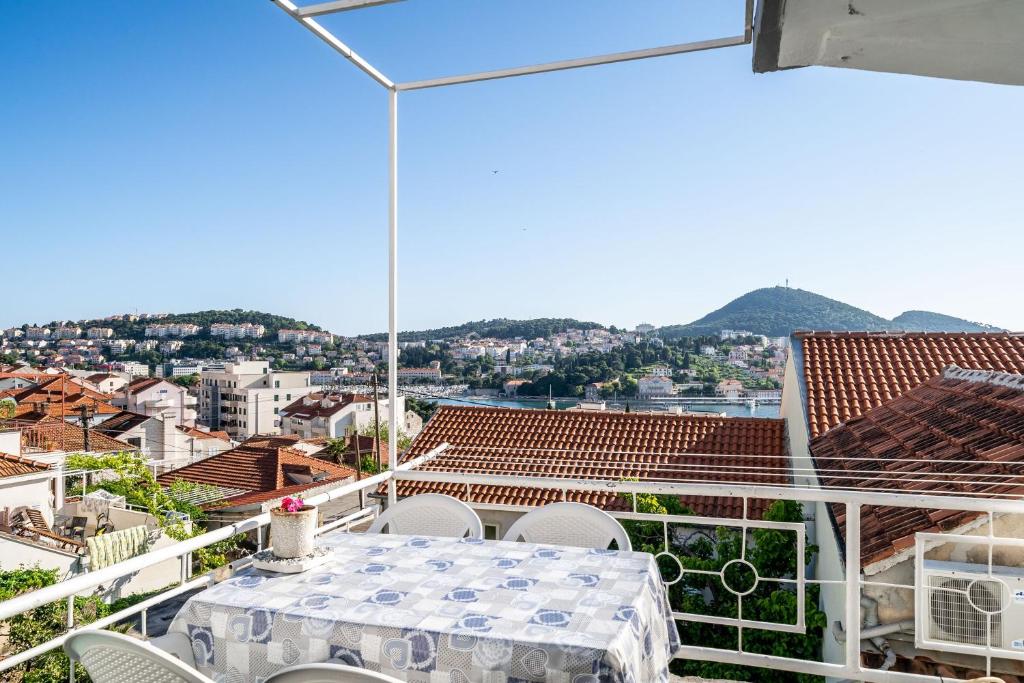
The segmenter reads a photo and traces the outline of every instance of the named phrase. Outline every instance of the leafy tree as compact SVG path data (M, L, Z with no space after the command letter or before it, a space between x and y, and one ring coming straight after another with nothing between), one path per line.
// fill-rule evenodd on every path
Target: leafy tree
M20 652L44 643L66 632L67 601L61 600L38 607L0 623L0 628L6 635L7 645L13 652ZM58 683L68 680L69 661L62 648L58 647L11 669L4 677L3 681L20 681L24 683ZM12 570L0 570L0 602L58 583L60 578L57 570L23 566ZM75 596L74 601L74 621L76 625L84 625L127 608L163 590L125 597L107 604L98 596ZM76 680L87 682L89 678L81 665L75 664ZM127 625L117 625L111 629L125 633L128 629Z
M406 405L407 409L413 411L425 422L429 420L436 410L438 406L437 402L413 397L406 397Z
M389 426L387 420L382 420L379 426L379 430L376 435L381 442L389 442ZM412 438L400 430L397 444L399 452L406 450L411 444ZM375 432L373 424L371 423L358 432L364 436L374 436Z
M194 373L189 375L173 377L171 381L176 384L183 387L191 387L198 386L200 381L200 376Z
M9 419L14 417L16 413L17 405L13 399L9 398L0 399L0 419Z

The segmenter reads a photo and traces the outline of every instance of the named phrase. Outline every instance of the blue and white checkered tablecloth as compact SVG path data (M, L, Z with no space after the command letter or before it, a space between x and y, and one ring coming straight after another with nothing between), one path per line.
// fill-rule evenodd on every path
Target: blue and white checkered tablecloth
M649 554L518 543L393 535L333 533L320 540L333 551L328 563L301 574L279 574L249 569L191 598L175 618L169 630L190 636L199 670L219 681L260 681L283 668L297 663L336 661L384 673L398 679L418 683L599 683L655 683L668 680L668 664L680 640L654 558Z

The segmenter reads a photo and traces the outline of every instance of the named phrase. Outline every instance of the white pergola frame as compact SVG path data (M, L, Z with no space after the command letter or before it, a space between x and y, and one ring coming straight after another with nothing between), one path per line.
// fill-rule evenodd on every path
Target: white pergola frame
M389 103L389 272L388 387L389 405L394 406L393 398L398 396L397 375L398 364L397 321L398 280L397 276L398 178L398 92L411 91L566 70L744 45L752 43L754 16L754 0L742 0L745 9L743 33L735 36L575 58L538 64L399 83L393 81L319 23L314 17L397 3L404 0L331 0L301 7L288 0L271 0L277 6L387 90ZM398 425L397 411L389 408L389 434L388 445L390 469L395 470L398 463L397 443ZM389 502L394 502L395 486L389 486Z

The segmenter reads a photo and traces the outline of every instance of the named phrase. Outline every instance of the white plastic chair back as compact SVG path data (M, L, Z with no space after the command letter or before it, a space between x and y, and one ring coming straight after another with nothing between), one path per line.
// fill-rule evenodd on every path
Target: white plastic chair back
M345 665L333 663L318 663L316 664L303 664L290 667L279 672L266 679L265 683L401 683L399 680L383 674Z
M614 540L619 550L628 551L632 550L629 538L624 528L609 514L593 506L570 502L559 502L540 507L520 517L508 530L503 540L601 549L607 549Z
M150 683L213 683L213 681L173 656L164 652L153 646L125 635L106 631L96 630L77 633L65 640L64 649L70 658L81 663L94 683L123 683L136 681Z
M466 504L450 496L439 494L418 494L401 500L391 506L375 520L368 530L369 533L383 533L386 526L387 533L461 538L466 536L479 539L483 536L482 524L476 513Z

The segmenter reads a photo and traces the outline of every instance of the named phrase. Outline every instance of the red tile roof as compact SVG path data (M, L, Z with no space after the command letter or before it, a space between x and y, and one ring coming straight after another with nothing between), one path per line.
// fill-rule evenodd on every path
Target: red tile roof
M57 451L75 452L85 450L85 435L81 426L63 421L51 415L33 412L18 416L16 424L21 428L22 447L26 449L41 450L46 452ZM89 428L89 452L135 451L139 449L104 434L99 428Z
M802 373L805 392L808 429L812 438L845 421L860 415L940 374L945 367L955 365L966 368L1024 374L1024 334L1002 333L934 333L798 332L794 334L802 352Z
M4 478L37 473L49 470L51 467L50 465L14 455L0 452L0 478Z
M179 480L244 491L245 493L213 503L210 507L222 508L267 501L352 477L356 473L350 468L310 457L302 452L286 446L269 444L272 437L263 440L269 445L263 445L251 440L235 448L160 476L157 481L165 486ZM317 481L296 483L289 475L306 477L325 475Z
M823 486L832 487L969 495L995 495L1024 492L1024 375L965 370L954 367L893 399L815 438L810 445ZM867 564L881 560L912 544L914 532L949 530L974 519L978 514L892 507L867 506L862 509L862 560ZM836 505L832 509L841 534L845 533L844 507Z
M132 380L128 386L128 391L133 395L166 381L162 378L150 377L140 377Z
M15 416L19 418L26 413L33 412L41 408L54 417L71 416L84 404L93 414L115 414L120 411L109 403L110 396L87 387L67 376L50 376L32 386L0 392L0 398L11 398L18 403Z
M416 438L404 458L408 459L424 454L445 442L451 446L445 453L420 468L426 470L561 478L619 480L625 479L776 484L789 483L784 421L776 419L730 418L710 416L592 412L441 406ZM522 487L472 485L472 501L485 504L538 505L562 499L562 491ZM699 515L742 517L742 500L728 498L696 497L683 501ZM405 482L399 484L400 497L428 491L442 492L466 500L465 484ZM627 500L611 492L568 492L568 499L610 509L628 509ZM768 504L761 500L751 507L750 515L759 518ZM767 467L776 468L769 474L759 469Z
M354 403L372 403L372 398L364 395L351 393L337 393L315 392L302 397L280 410L281 415L302 419L311 419L315 417L325 417L333 415Z

